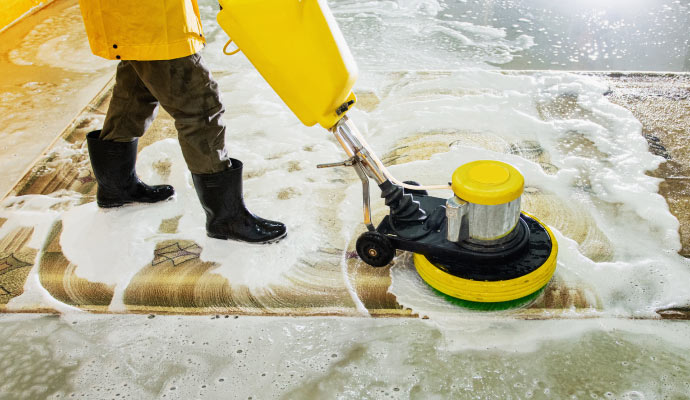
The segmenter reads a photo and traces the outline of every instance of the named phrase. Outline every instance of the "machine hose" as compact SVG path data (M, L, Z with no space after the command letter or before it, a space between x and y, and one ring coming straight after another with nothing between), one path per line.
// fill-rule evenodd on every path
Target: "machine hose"
M404 193L403 188L394 184L388 180L379 186L381 190L381 197L385 199L385 203L390 209L391 218L396 222L402 223L417 222L422 222L426 220L427 216L425 211L420 208L419 202L413 200L412 195Z

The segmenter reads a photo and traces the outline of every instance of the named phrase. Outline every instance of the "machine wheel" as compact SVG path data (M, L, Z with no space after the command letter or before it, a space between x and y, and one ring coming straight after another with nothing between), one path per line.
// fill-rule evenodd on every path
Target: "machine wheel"
M419 195L428 196L428 192L425 190L412 190L405 188L403 188L403 193L408 194ZM403 181L403 183L411 185L420 186L419 182L413 181Z
M376 231L367 231L358 237L356 244L356 250L359 257L368 264L374 267L383 267L389 264L392 260L395 254L395 249L386 236Z

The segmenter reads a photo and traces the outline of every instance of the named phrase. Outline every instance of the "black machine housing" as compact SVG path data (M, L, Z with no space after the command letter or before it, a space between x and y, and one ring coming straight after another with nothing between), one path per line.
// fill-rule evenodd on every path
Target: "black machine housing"
M541 223L522 213L515 229L500 243L489 244L468 240L458 243L450 242L447 238L447 218L445 212L446 199L429 196L426 191L405 189L387 180L379 185L390 212L377 226L364 233L358 238L356 246L358 255L368 264L377 267L383 267L391 262L397 250L409 251L423 255L437 267L448 273L461 278L484 281L494 281L511 279L523 276L535 270L548 259L552 244L548 233ZM404 182L416 186L416 182Z

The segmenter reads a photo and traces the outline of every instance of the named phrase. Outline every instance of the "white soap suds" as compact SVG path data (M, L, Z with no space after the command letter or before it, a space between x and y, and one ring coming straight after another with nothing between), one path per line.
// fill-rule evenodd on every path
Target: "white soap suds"
M598 263L582 255L576 242L556 232L561 244L557 274L593 289L607 315L652 317L658 308L688 304L690 297L688 261L676 254L680 246L677 221L670 213L665 201L657 192L659 180L644 173L657 167L662 159L649 153L638 123L628 111L609 102L602 94L607 89L598 79L562 73L517 74L478 70L445 73L407 74L370 73L360 84L362 90L375 93L381 101L373 111L353 110L351 117L380 156L404 139L444 132L469 133L466 142L451 145L445 153L429 154L429 158L390 167L397 178L417 180L422 183L447 181L456 167L476 159L498 159L515 165L524 174L527 186L549 194L565 204L575 203L587 210L598 228L612 244L610 260ZM61 243L65 256L76 265L76 276L116 286L112 310L123 310L122 296L131 278L152 261L156 242L168 239L193 240L203 248L200 259L218 264L213 271L226 277L231 285L243 285L259 295L284 282L301 259L318 259L320 248L346 249L361 221L361 188L352 171L339 169L317 170L315 164L342 159L343 153L322 128L304 128L253 70L219 76L227 108L227 144L231 155L245 162L245 190L247 206L258 215L286 222L289 237L277 244L262 246L208 239L205 235L204 218L176 139L168 139L151 144L140 153L137 167L142 180L151 183L170 183L177 189L176 199L156 205L137 205L102 211L92 203L74 207L61 215L51 210L49 215L63 219ZM415 274L395 267L392 271L393 283L390 289L400 303L421 314L441 319L460 310L430 305L419 285L403 283ZM550 159L550 169L509 151L509 143L536 142ZM564 98L573 100L577 113L570 116L543 116L543 109ZM158 233L161 221L182 215L177 234ZM589 154L563 145L573 134L594 149ZM342 276L359 312L363 311L346 272ZM371 190L375 213L383 208L375 185ZM163 162L170 167L165 179L154 166ZM488 151L480 137L496 138ZM433 194L444 197L450 194L442 191Z
M79 312L80 310L55 300L43 287L40 282L38 272L43 247L53 225L60 218L60 213L57 209L68 207L78 204L80 198L79 194L63 191L59 191L49 195L28 195L16 197L12 196L4 199L0 208L0 218L7 219L0 229L0 238L4 238L15 232L19 228L32 228L33 232L29 240L26 244L28 248L37 250L34 260L23 289L23 294L12 298L7 305L8 309L15 311L34 311L38 309L53 309L60 312Z
M575 242L556 233L562 239L557 274L576 277L593 288L603 301L605 312L612 315L654 317L656 309L664 306L689 304L690 290L684 283L690 279L687 260L677 254L680 244L677 220L670 213L664 198L657 193L660 180L645 174L655 169L664 159L650 154L639 123L628 110L613 104L604 95L607 87L596 79L562 73L516 74L476 70L405 78L394 84L375 112L357 113L357 117L375 148L389 149L402 139L426 132L431 135L441 132L469 132L495 136L508 143L537 142L557 170L547 172L539 164L516 155L484 149L480 144L451 146L448 152L435 154L428 160L410 162L392 167L391 171L400 178L417 180L421 183L449 180L453 170L464 163L480 159L496 159L515 165L525 176L526 185L554 195L565 204L578 203L590 212L598 227L612 243L613 260L606 262L595 262L581 255ZM443 311L454 312L452 308L426 309L424 289L419 294L420 305L410 285L402 282L412 274L394 267L392 271L393 284L390 290L402 304L421 314L443 316ZM554 116L551 120L540 115L539 110L565 98L574 99L579 114L575 116ZM596 154L586 155L564 148L563 144L572 134L592 143ZM358 196L355 183L348 192L353 199ZM451 93L438 94L444 88L453 88ZM449 193L435 193L443 198Z

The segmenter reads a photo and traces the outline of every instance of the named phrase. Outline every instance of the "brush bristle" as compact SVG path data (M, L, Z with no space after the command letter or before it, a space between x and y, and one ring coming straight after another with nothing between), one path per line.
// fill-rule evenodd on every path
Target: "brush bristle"
M546 286L545 286L531 294L518 299L509 301L492 303L488 302L475 302L461 299L450 296L432 288L437 294L452 304L465 308L478 311L501 311L525 307L542 294Z

